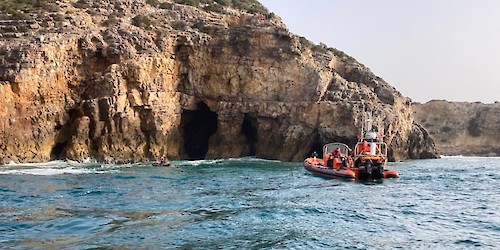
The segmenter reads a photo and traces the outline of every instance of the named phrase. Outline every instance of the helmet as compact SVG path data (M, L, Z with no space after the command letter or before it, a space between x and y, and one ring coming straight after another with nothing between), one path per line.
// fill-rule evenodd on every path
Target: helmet
M376 139L377 137L377 133L375 132L369 132L365 134L365 138L371 140Z

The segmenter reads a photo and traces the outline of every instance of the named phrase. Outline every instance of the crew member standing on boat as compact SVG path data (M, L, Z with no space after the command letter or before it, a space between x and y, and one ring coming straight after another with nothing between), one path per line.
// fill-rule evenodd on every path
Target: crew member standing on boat
M312 155L314 159L315 162L318 155L316 151L315 150L312 154Z

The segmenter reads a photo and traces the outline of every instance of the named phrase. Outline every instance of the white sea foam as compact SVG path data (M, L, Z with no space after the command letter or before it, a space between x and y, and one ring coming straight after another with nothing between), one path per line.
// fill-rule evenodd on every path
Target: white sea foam
M465 156L461 155L440 155L441 158L462 158Z
M11 162L8 164L0 166L0 175L32 175L47 176L51 175L72 174L86 174L118 172L116 171L117 165L103 165L96 163L89 162L85 163L78 162L74 161L50 161L52 162L40 163L19 163Z
M175 162L180 165L193 166L206 165L210 165L217 164L223 162L268 162L277 163L282 162L277 160L272 160L262 159L254 157L244 157L240 158L231 158L223 159L203 160L183 161L181 161Z
M48 176L52 175L71 174L81 174L98 173L99 171L92 170L88 169L62 168L64 169L48 168L33 168L31 169L14 169L2 171L0 171L0 175L31 175Z
M265 162L278 163L283 161L275 160L264 159L253 157L244 157L242 158L232 158L232 160L245 161L249 161L256 162L254 161L261 162Z
M20 163L14 162L12 161L5 165L5 166L12 167L45 167L62 166L66 166L68 163L64 161L58 160L57 161L53 161L42 163Z
M194 166L198 166L204 164L215 164L220 162L224 160L194 160L192 161L180 161L179 163L182 165Z
M482 158L491 159L496 159L500 158L499 156L472 156L454 155L440 155L441 158L448 159L458 158L461 159L484 159Z

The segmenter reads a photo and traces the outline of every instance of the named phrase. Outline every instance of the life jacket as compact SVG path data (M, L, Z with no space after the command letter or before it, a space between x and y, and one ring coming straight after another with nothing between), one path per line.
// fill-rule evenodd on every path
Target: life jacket
M363 145L363 148L364 152L369 153L370 151L370 147L367 141L365 140L362 145Z

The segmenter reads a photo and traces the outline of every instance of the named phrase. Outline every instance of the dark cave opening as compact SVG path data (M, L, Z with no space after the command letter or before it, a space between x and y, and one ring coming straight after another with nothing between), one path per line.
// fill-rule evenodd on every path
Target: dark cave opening
M255 146L257 139L257 131L256 126L257 122L256 118L249 117L246 113L245 115L241 126L241 133L245 136L247 145L249 145L249 151L247 156L255 156L256 154L256 144Z
M60 160L64 150L68 143L66 142L62 142L64 143L58 143L52 148L51 153L50 155L52 160Z
M196 110L183 110L181 120L181 125L184 133L184 149L188 159L191 160L197 160L204 159L208 150L209 142L210 137L217 131L217 114L211 111L205 103L199 102Z
M311 157L314 151L315 152L316 152L318 156L322 157L323 151L323 144L320 140L320 138L318 134L317 133L314 137L313 141L311 142L311 146L309 151L302 157L304 158Z

